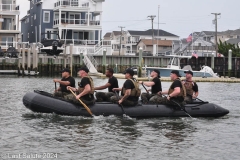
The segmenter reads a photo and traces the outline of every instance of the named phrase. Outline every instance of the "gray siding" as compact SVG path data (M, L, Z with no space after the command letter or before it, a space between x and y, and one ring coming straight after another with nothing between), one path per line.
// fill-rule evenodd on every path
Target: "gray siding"
M43 18L45 17L42 17L41 24L41 33L45 33L45 30L48 29L53 29L53 20L54 14L53 10L47 10L43 9L41 12L42 16L44 13L44 11L50 11L50 22L48 23L46 23L42 22L45 20ZM45 38L47 37L43 37L45 36L43 34L41 38Z

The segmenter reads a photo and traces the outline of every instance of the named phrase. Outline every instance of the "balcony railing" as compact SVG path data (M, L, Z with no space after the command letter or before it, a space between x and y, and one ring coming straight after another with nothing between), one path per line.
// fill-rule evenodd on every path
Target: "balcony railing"
M210 51L215 50L215 47L213 46L192 46L194 47L190 46L185 49L190 51L193 50L212 50Z
M84 26L88 26L88 20L86 19L70 19L62 18L61 21L59 19L55 19L54 21L54 25L77 25ZM100 21L94 21L90 20L89 22L89 26L98 26L100 25Z
M17 6L14 4L0 4L0 11L15 11L19 10L19 6Z
M2 25L2 28L1 26L0 30L16 30L16 25L8 24L10 25L4 26L6 25Z
M66 44L82 45L95 45L99 42L98 41L94 40L82 40L70 39L66 39ZM65 39L64 40L65 42Z
M67 0L58 0L58 2L54 3L54 7L75 7L88 8L89 6L89 2L81 3L79 1Z

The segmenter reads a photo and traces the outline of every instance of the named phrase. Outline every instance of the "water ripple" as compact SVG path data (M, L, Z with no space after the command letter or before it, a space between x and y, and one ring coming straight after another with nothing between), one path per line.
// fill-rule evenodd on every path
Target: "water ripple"
M33 113L24 107L22 103L22 98L25 93L35 89L44 90L50 92L54 91L54 84L51 78L34 78L0 77L4 83L0 83L0 126L1 139L0 148L0 154L39 153L57 153L59 159L143 159L207 159L237 159L240 155L239 151L240 141L239 124L240 118L239 99L238 92L240 88L238 84L216 83L199 83L200 93L199 98L205 100L215 103L230 110L230 114L224 117L215 119L211 118L202 118L192 119L188 117L184 118L165 118L143 119L136 119L128 117L119 117L113 116L105 117L101 116L95 117L77 117L61 116L54 114L43 114ZM108 81L104 79L94 79L96 85L104 84ZM171 82L163 82L163 88L167 89ZM124 80L120 80L121 85Z

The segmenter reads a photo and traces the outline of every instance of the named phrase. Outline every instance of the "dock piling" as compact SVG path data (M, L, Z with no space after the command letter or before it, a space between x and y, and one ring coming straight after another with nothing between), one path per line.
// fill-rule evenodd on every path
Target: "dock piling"
M232 52L231 48L228 52L228 77L231 77L232 63Z
M142 51L143 51L141 47L139 49L139 59L138 72L138 77L142 77Z

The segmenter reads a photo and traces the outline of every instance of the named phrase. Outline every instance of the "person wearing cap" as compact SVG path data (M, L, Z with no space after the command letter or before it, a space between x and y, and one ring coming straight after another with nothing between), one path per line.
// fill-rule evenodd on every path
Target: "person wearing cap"
M193 74L193 72L189 70L188 71L184 71L186 79L182 80L182 84L184 85L186 89L186 93L185 102L187 103L191 103L193 99L197 98L198 94L199 94L198 89L198 85L192 80Z
M148 82L139 81L139 83L148 87L151 87L151 94L147 92L148 93L142 93L141 96L142 102L145 104L149 102L147 101L152 102L157 102L157 98L158 99L162 97L158 94L156 94L160 91L162 91L162 87L160 79L160 74L159 70L155 69L151 72L151 75L149 75L153 78L152 81Z
M134 71L130 68L128 68L125 72L125 78L127 79L123 85L123 87L121 88L113 88L113 91L121 91L121 95L119 99L117 96L113 96L111 97L111 101L114 102L118 101L118 103L123 105L126 106L134 106L138 104L138 100L140 95L141 95L141 90L139 89L139 85L135 80L133 77L134 75Z
M93 88L95 89L93 90L102 90L108 88L108 92L97 92L95 95L97 99L96 101L98 102L102 102L105 101L110 102L110 97L114 96L115 94L113 90L113 88L119 88L118 82L117 78L113 76L114 71L113 70L112 68L108 68L106 71L106 77L108 77L109 78L107 83L105 85Z
M71 92L67 90L67 86L75 87L75 80L72 76L71 78L71 71L67 68L66 68L62 70L62 79L54 79L52 80L56 83L58 83L61 85L55 90L54 95L56 97L61 97L65 98L65 96L68 96L66 95L71 94Z
M165 94L169 94L168 95L167 97L163 97L157 101L159 102L157 103L164 104L170 104L175 105L177 104L173 103L176 102L181 105L182 104L184 104L184 99L186 96L186 91L184 85L182 84L180 79L181 75L180 75L178 70L172 70L170 76L171 80L173 81L169 89L170 90L162 91L164 92L159 92L157 93L161 95ZM173 101L170 100L175 100Z
M94 86L92 78L88 75L89 71L88 68L84 67L83 67L79 69L78 72L79 77L82 78L81 82L78 83L78 88L79 89L68 86L67 88L68 90L72 89L71 90L76 92L76 96L72 95L74 94L68 96L67 99L68 100L76 104L81 105L79 102L79 98L84 104L89 105L91 105L95 103L94 94Z

